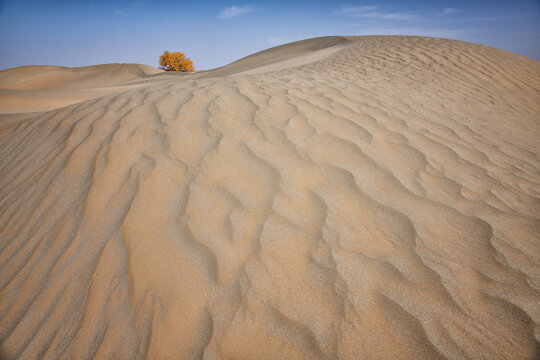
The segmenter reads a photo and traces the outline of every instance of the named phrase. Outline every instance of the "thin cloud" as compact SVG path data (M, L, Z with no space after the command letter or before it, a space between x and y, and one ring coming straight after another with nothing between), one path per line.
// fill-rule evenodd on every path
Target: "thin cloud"
M338 14L349 17L363 20L358 25L356 35L414 35L438 37L449 38L463 38L467 32L463 29L456 29L441 27L440 21L431 21L434 16L441 20L441 16L451 16L462 11L461 9L453 8L445 8L437 10L429 10L421 12L404 12L394 11L390 8L383 8L376 6L344 6L335 10ZM377 20L375 23L371 22L365 20ZM378 26L369 26L376 23Z
M502 16L490 17L473 17L468 19L468 20L476 22L500 21L513 19L526 18L534 16L535 15L529 14L517 14L515 15Z
M353 7L355 6L350 7L344 6L346 7L341 7L338 11L340 14L350 16L354 16L360 14L362 14L376 10L378 8L375 6L367 6Z
M224 9L219 13L218 18L221 19L228 19L244 15L253 11L253 7L249 5L240 6L232 5L234 6L229 6Z
M405 12L386 12L381 10L376 6L362 6L358 7L342 7L338 9L338 13L345 16L356 18L374 19L385 20L399 20L408 21L415 20L419 19L419 15L415 13Z
M453 8L444 8L442 12L443 15L452 15L458 13L462 11L461 9Z

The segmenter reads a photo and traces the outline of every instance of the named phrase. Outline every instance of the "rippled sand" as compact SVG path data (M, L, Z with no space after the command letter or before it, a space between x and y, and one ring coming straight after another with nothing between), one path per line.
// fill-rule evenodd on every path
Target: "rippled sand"
M108 65L77 69L46 67L20 68L0 72L0 182L0 357L8 359L438 359L532 359L539 354L540 321L540 62L511 53L465 42L423 37L372 36L317 38L270 49L214 71L174 75L138 65Z

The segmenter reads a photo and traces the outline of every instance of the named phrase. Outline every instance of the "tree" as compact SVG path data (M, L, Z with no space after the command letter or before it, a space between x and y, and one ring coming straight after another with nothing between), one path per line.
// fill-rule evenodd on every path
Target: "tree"
M186 58L184 53L180 52L172 52L164 51L163 55L160 56L160 61L159 63L162 68L169 71L195 72L195 69L192 62L189 58Z

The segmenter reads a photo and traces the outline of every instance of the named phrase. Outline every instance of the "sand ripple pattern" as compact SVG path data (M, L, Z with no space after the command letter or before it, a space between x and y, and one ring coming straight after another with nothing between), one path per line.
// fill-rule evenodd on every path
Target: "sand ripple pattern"
M540 62L479 45L442 39L377 36L350 38L328 57L281 70L177 80L95 99L10 122L0 128L0 356L9 359L533 359L539 353L540 325Z

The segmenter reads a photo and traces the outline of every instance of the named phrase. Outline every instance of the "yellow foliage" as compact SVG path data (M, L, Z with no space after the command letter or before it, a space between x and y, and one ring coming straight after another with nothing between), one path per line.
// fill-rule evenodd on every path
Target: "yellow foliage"
M180 52L172 52L164 51L163 55L160 56L160 66L166 70L172 71L193 72L195 71L192 61L188 58L186 58L184 53Z

